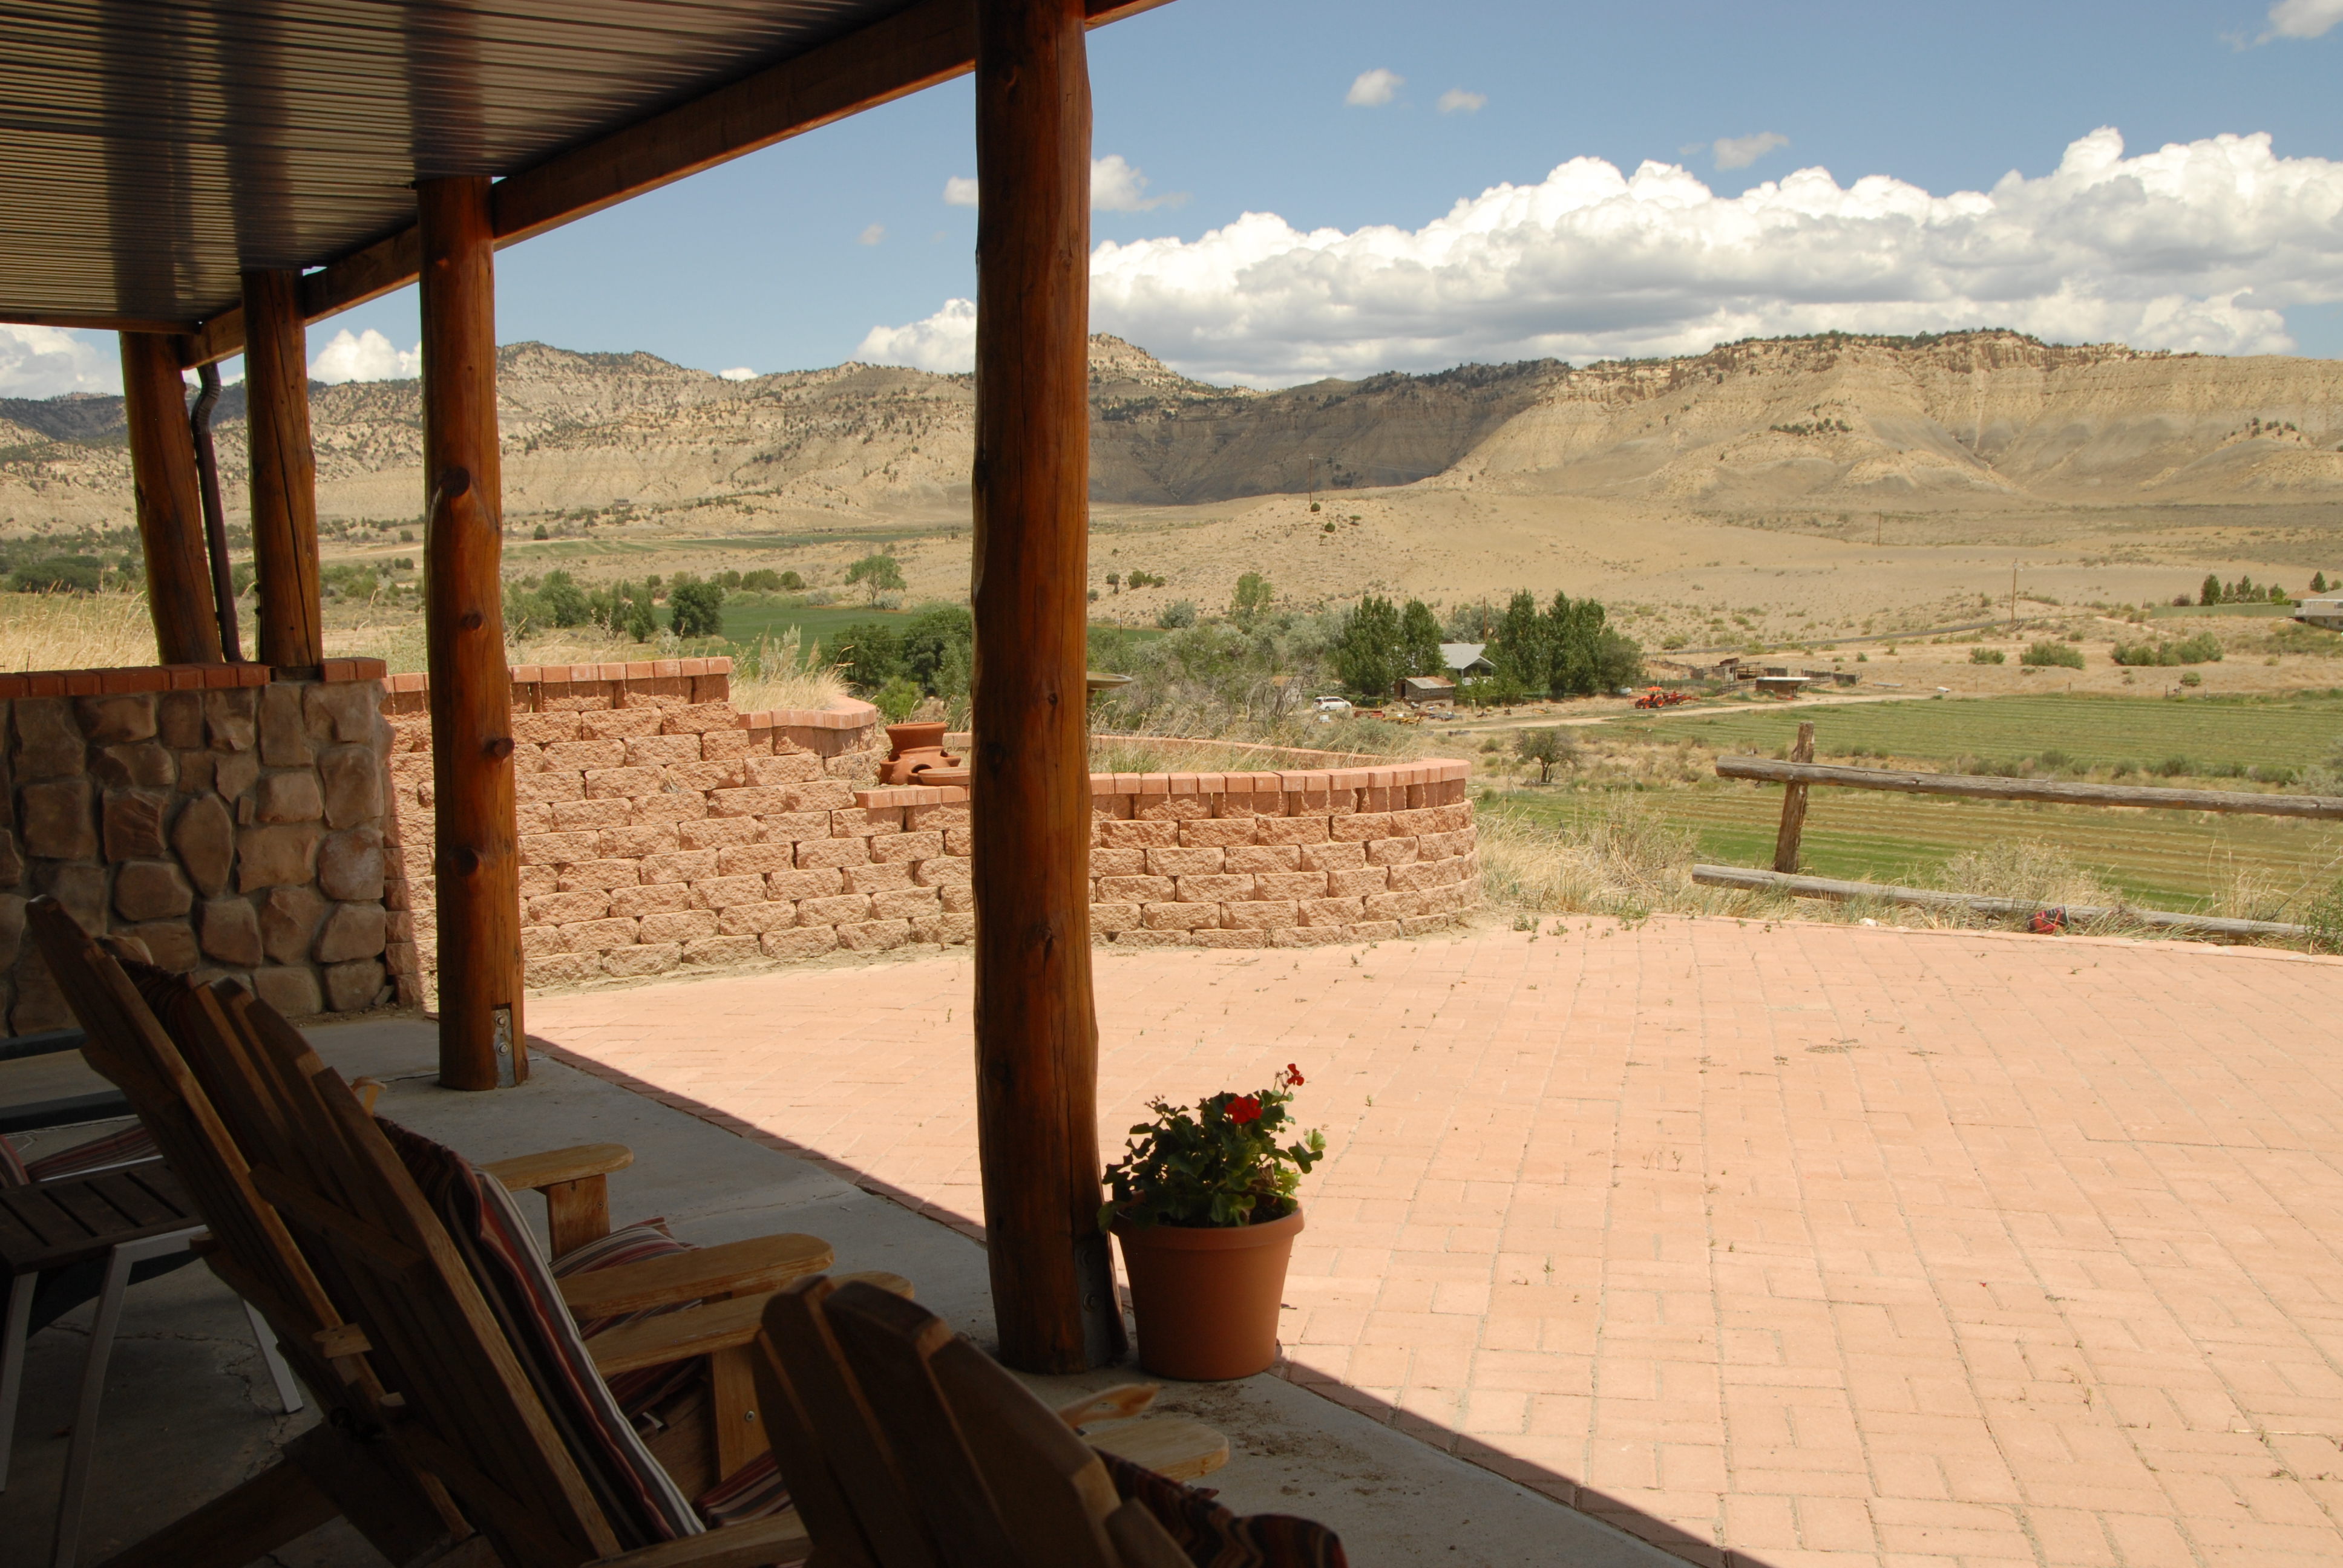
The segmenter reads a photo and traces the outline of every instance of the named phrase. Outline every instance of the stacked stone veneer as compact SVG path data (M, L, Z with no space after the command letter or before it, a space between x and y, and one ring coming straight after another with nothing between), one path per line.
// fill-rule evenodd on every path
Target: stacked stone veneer
M266 666L186 666L0 677L0 725L5 725L5 777L0 791L0 1000L12 1034L70 1025L73 1016L25 929L29 898L52 893L92 932L136 937L163 968L210 977L233 974L288 1015L359 1009L387 998L384 760L391 736L380 715L380 662L337 658L316 678L277 679Z

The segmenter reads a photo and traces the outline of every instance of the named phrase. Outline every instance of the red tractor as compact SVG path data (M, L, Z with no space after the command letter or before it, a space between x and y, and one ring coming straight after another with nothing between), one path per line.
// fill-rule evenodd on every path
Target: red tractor
M1692 699L1686 693L1653 686L1636 699L1635 707L1639 709L1655 709L1667 708L1688 702Z

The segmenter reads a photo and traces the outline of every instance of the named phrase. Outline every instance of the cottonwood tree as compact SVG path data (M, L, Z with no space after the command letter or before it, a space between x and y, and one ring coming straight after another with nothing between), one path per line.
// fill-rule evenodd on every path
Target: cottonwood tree
M848 585L865 584L870 605L874 605L882 591L901 591L906 586L898 560L890 554L873 553L849 565L845 581Z

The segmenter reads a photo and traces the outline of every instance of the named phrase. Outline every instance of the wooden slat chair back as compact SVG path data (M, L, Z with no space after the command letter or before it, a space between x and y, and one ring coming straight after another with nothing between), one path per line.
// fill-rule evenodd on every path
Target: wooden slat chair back
M381 1431L394 1403L366 1357L350 1350L351 1333L330 1295L275 1208L261 1196L252 1168L215 1101L126 970L54 900L42 898L27 912L44 957L87 1033L83 1053L93 1067L125 1092L211 1231L205 1260L218 1276L266 1318L289 1364L327 1408L328 1422L289 1444L287 1456L265 1473L112 1561L125 1568L241 1563L342 1513L394 1563L427 1556L471 1530L443 1488L369 1436Z
M248 1138L254 1187L284 1218L350 1321L344 1342L365 1347L401 1403L389 1412L391 1434L417 1462L439 1479L510 1568L568 1568L638 1543L621 1540L569 1452L574 1436L558 1427L513 1352L508 1329L480 1291L463 1255L377 1125L339 1077L280 1016L236 988L187 992L194 1011L185 1020L221 1064L221 1077ZM231 1074L244 1078L244 1093L225 1083Z
M820 1563L856 1568L1000 1568L1041 1562L1072 1568L1187 1568L1188 1559L1142 1504L1122 1502L1101 1458L1069 1425L985 1354L925 1308L868 1285L818 1278L786 1286L765 1307L758 1373L775 1451Z

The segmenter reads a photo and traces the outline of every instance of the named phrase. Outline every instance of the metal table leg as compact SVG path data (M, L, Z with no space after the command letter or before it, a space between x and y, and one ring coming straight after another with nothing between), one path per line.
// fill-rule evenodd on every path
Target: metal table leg
M297 1413L303 1407L303 1399L299 1384L279 1352L274 1333L258 1310L246 1301L242 1303L261 1355L270 1373L285 1414ZM0 1460L5 1460L5 1450L0 1450ZM0 1480L5 1480L5 1471L0 1471Z
M30 1314L38 1279L38 1272L22 1272L13 1277L5 1315L5 1337L0 1337L0 1491L5 1491L12 1452L14 1429L21 1391Z
M75 1421L72 1432L52 1557L53 1568L75 1568L83 1509L95 1453L98 1414L107 1366L131 1271L135 1263L183 1250L206 1228L199 1224L176 1231L114 1245L108 1251L108 1264L85 1365Z

